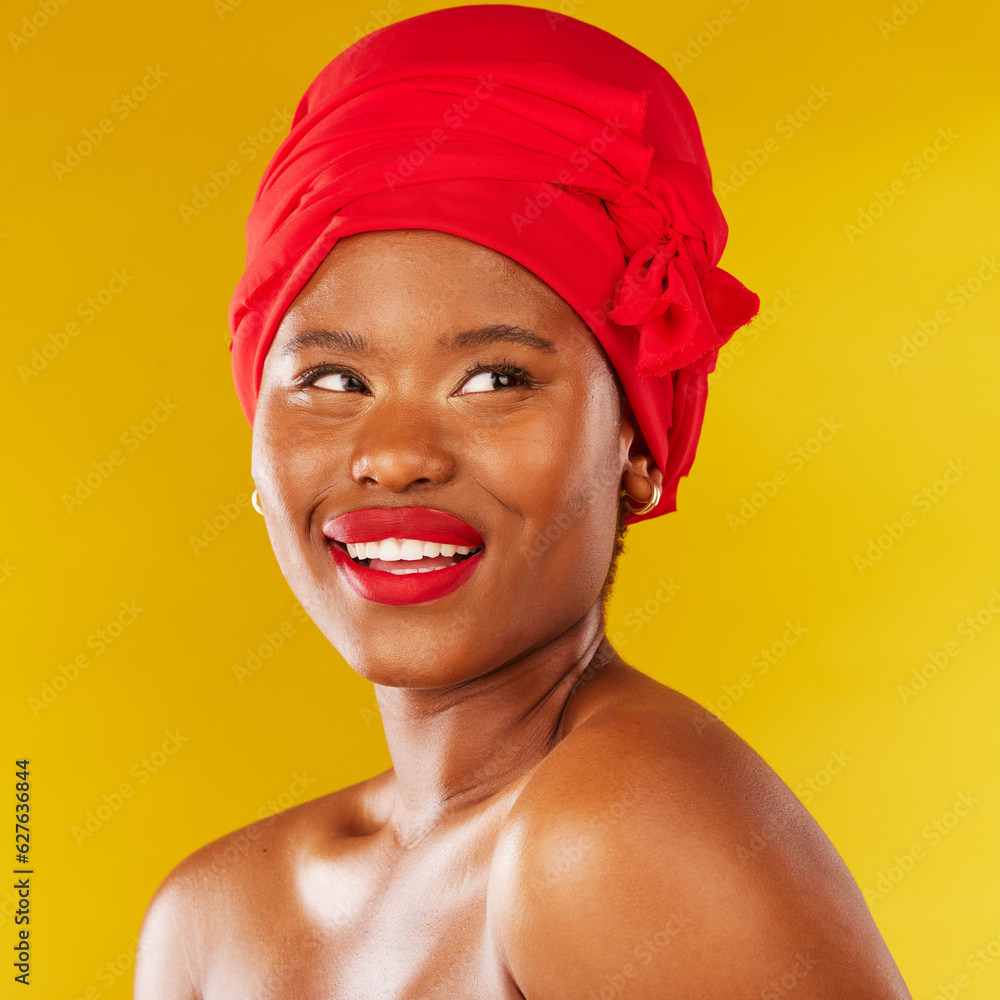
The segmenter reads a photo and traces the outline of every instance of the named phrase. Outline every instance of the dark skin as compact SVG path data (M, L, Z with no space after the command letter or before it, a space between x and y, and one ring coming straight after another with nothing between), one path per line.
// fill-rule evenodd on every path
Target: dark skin
M613 558L621 489L643 504L662 477L640 440L601 348L571 307L528 270L483 246L430 230L358 234L341 240L292 305L268 354L254 428L252 468L278 563L306 611L355 671L373 682L394 767L376 777L286 811L214 842L185 860L163 882L146 915L137 963L136 1000L454 998L753 1000L772 996L837 1000L902 1000L908 993L848 870L816 823L775 773L729 729L694 702L623 663L605 637L600 597ZM416 605L392 606L369 601L350 590L332 561L321 528L325 518L354 508L423 505L456 514L486 540L482 561L468 581L448 596ZM325 372L307 386L301 375L320 364Z

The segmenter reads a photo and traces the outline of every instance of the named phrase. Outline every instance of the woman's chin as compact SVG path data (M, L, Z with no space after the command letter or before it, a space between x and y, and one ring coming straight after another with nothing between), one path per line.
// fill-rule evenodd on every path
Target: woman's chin
M416 652L409 659L401 658L397 652L388 652L381 657L368 643L362 655L354 657L341 653L353 671L364 679L382 687L399 688L421 688L432 689L446 687L474 679L499 665L486 662L481 663L450 656L445 661L438 657L423 658Z

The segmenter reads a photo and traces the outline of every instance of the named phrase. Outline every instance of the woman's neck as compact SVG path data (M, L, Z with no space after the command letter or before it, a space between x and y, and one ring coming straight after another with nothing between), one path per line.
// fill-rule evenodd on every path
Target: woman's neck
M605 635L598 605L583 619L543 647L469 681L439 689L374 686L394 771L396 802L390 822L402 844L414 845L447 815L484 800L502 790L542 759L563 736L563 714L578 682L617 657Z

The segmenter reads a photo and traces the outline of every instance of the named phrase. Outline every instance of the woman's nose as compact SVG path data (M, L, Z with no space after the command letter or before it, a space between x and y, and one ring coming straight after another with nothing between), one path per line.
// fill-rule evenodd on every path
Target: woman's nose
M398 407L390 411L373 412L358 436L351 465L352 478L359 484L377 483L392 492L401 493L409 489L441 485L454 477L456 465L454 452L440 423L411 407Z

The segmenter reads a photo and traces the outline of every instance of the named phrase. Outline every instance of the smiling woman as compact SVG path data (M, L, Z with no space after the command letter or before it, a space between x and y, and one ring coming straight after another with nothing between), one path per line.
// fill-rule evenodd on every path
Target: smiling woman
M354 670L374 683L393 769L215 841L185 860L165 879L147 913L136 968L139 1000L242 998L607 998L737 1000L775 996L896 1000L908 994L849 873L827 838L775 772L708 711L623 662L605 636L603 611L627 523L673 510L678 481L690 468L717 348L756 311L758 298L717 266L726 238L690 105L663 69L621 41L577 20L526 7L485 5L436 11L383 29L336 58L309 89L259 191L248 229L248 265L231 310L236 388L253 429L252 472L276 560L307 613Z
M289 581L310 615L357 671L378 683L435 686L456 667L456 681L484 642L507 657L536 642L544 626L561 632L585 614L608 574L619 516L623 456L631 449L626 487L650 496L651 459L634 447L634 428L622 422L616 377L596 340L570 306L531 272L485 247L450 234L430 231L383 231L348 236L338 243L285 314L265 363L254 427L253 473L263 505L279 563L304 577ZM402 612L398 608L444 597L468 581L463 600ZM330 468L343 469L345 495L335 501L329 493ZM464 291L440 309L427 309L450 283ZM538 559L536 544L556 524L560 535ZM415 648L401 660L398 644L401 626ZM493 607L501 593L513 621L502 621ZM444 544L449 550L425 553L424 547ZM321 514L310 509L322 497Z

